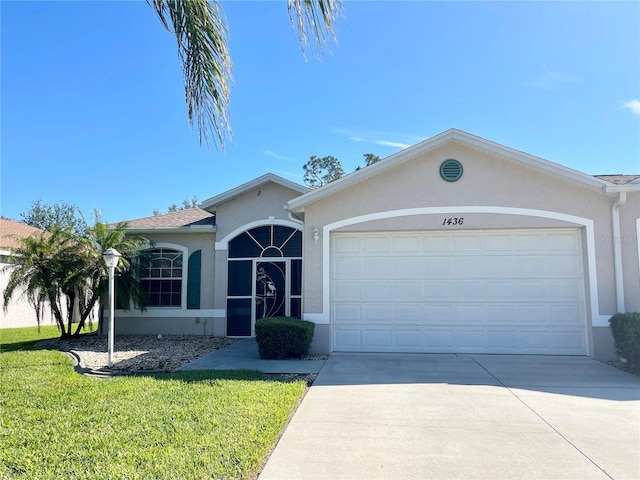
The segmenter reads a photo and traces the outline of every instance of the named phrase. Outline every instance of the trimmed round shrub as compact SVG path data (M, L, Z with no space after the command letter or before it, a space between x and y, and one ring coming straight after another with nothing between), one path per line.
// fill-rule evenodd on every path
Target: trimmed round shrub
M277 359L300 358L308 353L313 338L315 323L289 317L274 317L272 318L264 318L256 321L256 337L260 358L265 359Z
M619 313L613 316L609 321L617 350L620 355L627 359L630 370L635 373L640 372L640 312L632 312L630 313Z

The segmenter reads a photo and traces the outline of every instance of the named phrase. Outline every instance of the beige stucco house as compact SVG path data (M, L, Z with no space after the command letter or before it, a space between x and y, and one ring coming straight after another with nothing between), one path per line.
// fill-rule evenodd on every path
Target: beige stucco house
M315 322L314 352L430 352L583 355L604 359L616 357L608 321L615 312L640 311L640 175L591 176L455 129L451 129L313 191L269 173L203 202L199 208L129 222L131 232L144 234L154 242L154 265L143 280L153 304L146 313L117 311L116 328L119 333L179 333L254 336L256 321L266 316L291 315Z
M22 239L34 235L40 235L44 232L39 229L14 220L0 219L0 306L2 302L2 296L7 286L12 267L16 264L12 254L19 245ZM37 318L35 310L29 303L25 296L16 294L12 298L8 305L6 310L0 307L0 328L19 328L37 325ZM49 307L45 306L41 317L43 324L54 324Z

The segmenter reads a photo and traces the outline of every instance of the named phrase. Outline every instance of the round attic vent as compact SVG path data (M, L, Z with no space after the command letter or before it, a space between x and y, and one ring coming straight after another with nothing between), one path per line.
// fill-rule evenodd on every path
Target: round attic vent
M442 178L446 181L450 182L454 182L461 178L463 172L463 168L460 162L454 159L448 159L443 162L440 167L440 174Z

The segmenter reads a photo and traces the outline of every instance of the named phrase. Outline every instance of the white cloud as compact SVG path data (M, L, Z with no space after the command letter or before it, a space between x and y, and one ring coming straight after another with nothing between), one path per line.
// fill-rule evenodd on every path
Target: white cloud
M373 142L379 145L393 147L404 148L402 149L407 148L411 146L411 145L406 144L402 143L383 140L377 140Z
M263 150L261 153L272 158L278 159L281 160L288 160L288 158L273 152L269 150Z
M350 141L370 143L387 147L398 148L404 149L419 141L423 140L423 138L413 135L393 132L371 131L355 131L347 129L333 129L334 133L340 134L348 137ZM383 138L389 138L390 137L403 140L401 141L390 141ZM411 143L404 143L406 142L413 142Z
M623 104L622 108L625 108L630 110L635 114L640 116L640 100L636 99L633 99Z
M548 69L546 65L542 65L543 72L535 78L531 79L524 84L528 86L545 89L550 89L562 84L576 83L579 79L574 75L563 72L555 72Z

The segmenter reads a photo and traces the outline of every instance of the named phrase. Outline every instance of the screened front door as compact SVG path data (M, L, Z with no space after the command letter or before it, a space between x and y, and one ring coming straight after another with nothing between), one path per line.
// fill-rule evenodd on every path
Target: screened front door
M241 234L229 243L227 303L227 336L255 336L255 322L268 317L289 316L301 318L302 238L301 231L289 227L274 225L253 228Z

